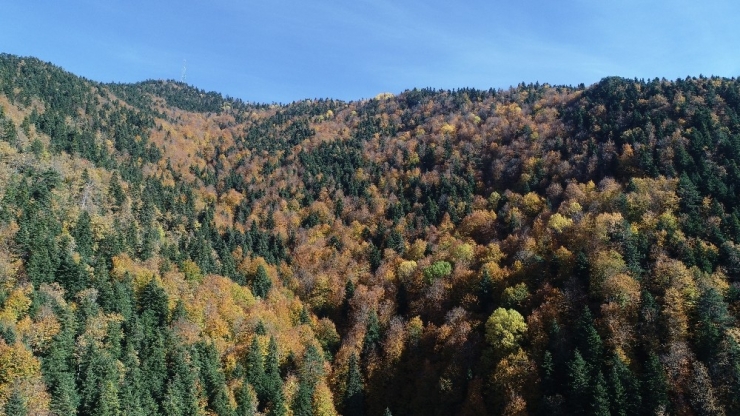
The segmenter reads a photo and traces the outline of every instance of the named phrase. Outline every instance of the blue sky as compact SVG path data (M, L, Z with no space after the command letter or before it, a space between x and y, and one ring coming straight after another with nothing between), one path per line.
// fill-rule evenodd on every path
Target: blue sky
M381 92L397 93L413 87L456 88L504 88L523 82L589 85L606 76L673 79L690 75L740 76L740 66L740 1L682 1L520 0L516 1L318 0L311 1L267 0L147 0L11 0L0 7L0 52L37 57L96 81L134 82L149 79L180 79L185 59L187 63L186 82L201 88L256 102L286 102L306 98L330 97L348 100L372 97Z

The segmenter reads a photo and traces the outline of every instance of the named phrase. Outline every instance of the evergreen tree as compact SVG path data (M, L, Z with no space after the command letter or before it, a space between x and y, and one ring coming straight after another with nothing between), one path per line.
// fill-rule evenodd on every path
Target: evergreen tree
M343 402L344 406L344 414L347 416L360 416L364 415L364 387L362 381L362 377L357 357L354 353L350 357L348 366L347 381L347 388L345 393Z
M590 404L591 410L590 414L597 416L610 416L610 406L609 393L607 389L607 384L602 372L600 370L596 376L592 387Z
M266 399L265 372L263 358L261 350L256 336L254 336L246 357L246 381L253 386L258 396L260 402L264 403Z
M576 334L575 339L577 348L582 351L582 355L591 368L595 370L599 368L601 361L603 346L601 338L593 325L593 318L589 309L586 305L577 323Z
M131 345L129 345L123 356L122 362L126 371L119 392L119 402L122 409L126 409L127 415L132 416L145 416L142 404L142 390L141 373L137 356Z
M225 377L221 369L219 355L214 344L210 343L200 342L198 346L200 370L201 378L203 382L208 403L208 408L220 416L232 416L234 412L229 401L228 397Z
M262 298L266 298L272 285L272 283L263 265L259 265L256 272L252 285L252 291L254 295Z
M698 323L696 333L698 352L699 358L707 361L713 358L717 354L726 330L732 322L732 317L727 309L727 305L719 292L713 288L709 288L702 293L696 306Z
M568 364L568 393L567 397L568 401L568 405L573 415L586 415L591 402L590 399L591 380L589 366L578 350L575 350L574 357Z
M613 364L609 373L609 390L611 398L611 412L613 416L625 416L639 413L641 399L640 394L639 382L621 359L617 355L612 360Z
M245 380L240 388L236 393L235 396L237 403L236 416L255 416L256 407L255 398L253 394L250 390L249 385Z
M651 352L645 364L642 386L643 398L643 411L647 414L656 414L656 412L665 410L668 404L668 387L665 373L661 364L657 356Z
M267 400L271 403L270 414L277 415L282 415L285 411L285 401L282 390L283 386L283 382L280 374L278 348L275 338L271 336L268 348L268 353L265 362L265 370L264 387Z
M11 394L5 404L4 409L5 414L9 416L28 416L28 410L26 404L26 400L22 396L17 389L13 389Z
M304 415L308 416L312 415L312 411L313 397L317 381L323 377L323 366L324 360L320 351L314 345L310 345L306 348L303 359L303 363L299 375L299 388L293 400L292 408L295 415Z
M369 313L366 325L366 330L363 342L363 358L366 359L371 351L375 349L377 344L380 340L381 336L380 331L380 327L378 318L377 313L374 309Z
M93 254L93 237L91 225L91 219L89 213L86 211L82 211L74 228L72 234L74 238L77 251L82 257L88 261L90 260Z

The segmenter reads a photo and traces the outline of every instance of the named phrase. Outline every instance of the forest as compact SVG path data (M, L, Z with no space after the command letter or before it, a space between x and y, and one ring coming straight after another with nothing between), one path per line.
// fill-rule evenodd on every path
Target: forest
M675 80L606 78L591 86L520 85L506 89L415 89L354 101L309 99L286 104L250 103L174 81L146 81L134 84L98 83L34 58L0 54L0 415L204 415L346 415L740 415L740 105L740 79L698 76Z

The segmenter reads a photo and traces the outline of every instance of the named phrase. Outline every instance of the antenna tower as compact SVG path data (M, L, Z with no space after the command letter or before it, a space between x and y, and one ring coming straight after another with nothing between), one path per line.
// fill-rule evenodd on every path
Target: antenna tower
M184 59L183 64L183 66L181 74L181 82L183 82L183 84L186 80L186 59Z

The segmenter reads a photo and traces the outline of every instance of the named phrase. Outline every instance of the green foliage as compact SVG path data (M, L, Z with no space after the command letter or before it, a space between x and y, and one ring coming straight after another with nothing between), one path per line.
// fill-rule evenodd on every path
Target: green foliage
M344 410L344 414L351 416L360 416L364 415L364 386L362 381L362 377L357 356L353 353L350 357L348 366L347 379L347 386L343 400Z
M5 413L19 414L45 401L19 395L49 393L49 414L92 415L308 414L332 399L348 414L487 414L492 401L512 414L737 414L740 410L740 352L733 329L740 306L740 80L711 77L645 81L609 77L588 88L522 84L507 90L416 90L349 103L327 99L270 105L250 104L168 80L106 85L79 78L35 59L0 55L0 137L6 150L0 168L0 275L1 345L31 354L28 376L9 387ZM260 256L282 283L276 292L266 267L252 269ZM219 276L249 287L261 303ZM358 348L362 348L345 363L340 347ZM283 395L283 376L298 384L287 386L290 402ZM261 348L268 333L272 335L266 356ZM602 267L604 258L615 260L619 267ZM503 360L521 349L520 361ZM274 336L286 342L279 350Z
M425 278L427 282L432 282L435 280L448 276L452 273L452 265L446 261L442 260L436 262L424 269L423 273Z
M4 406L4 411L5 415L22 416L28 416L28 411L26 401L17 389L13 389Z
M265 298L269 292L272 285L272 283L263 265L259 265L258 267L252 283L252 291L254 295L260 297Z

